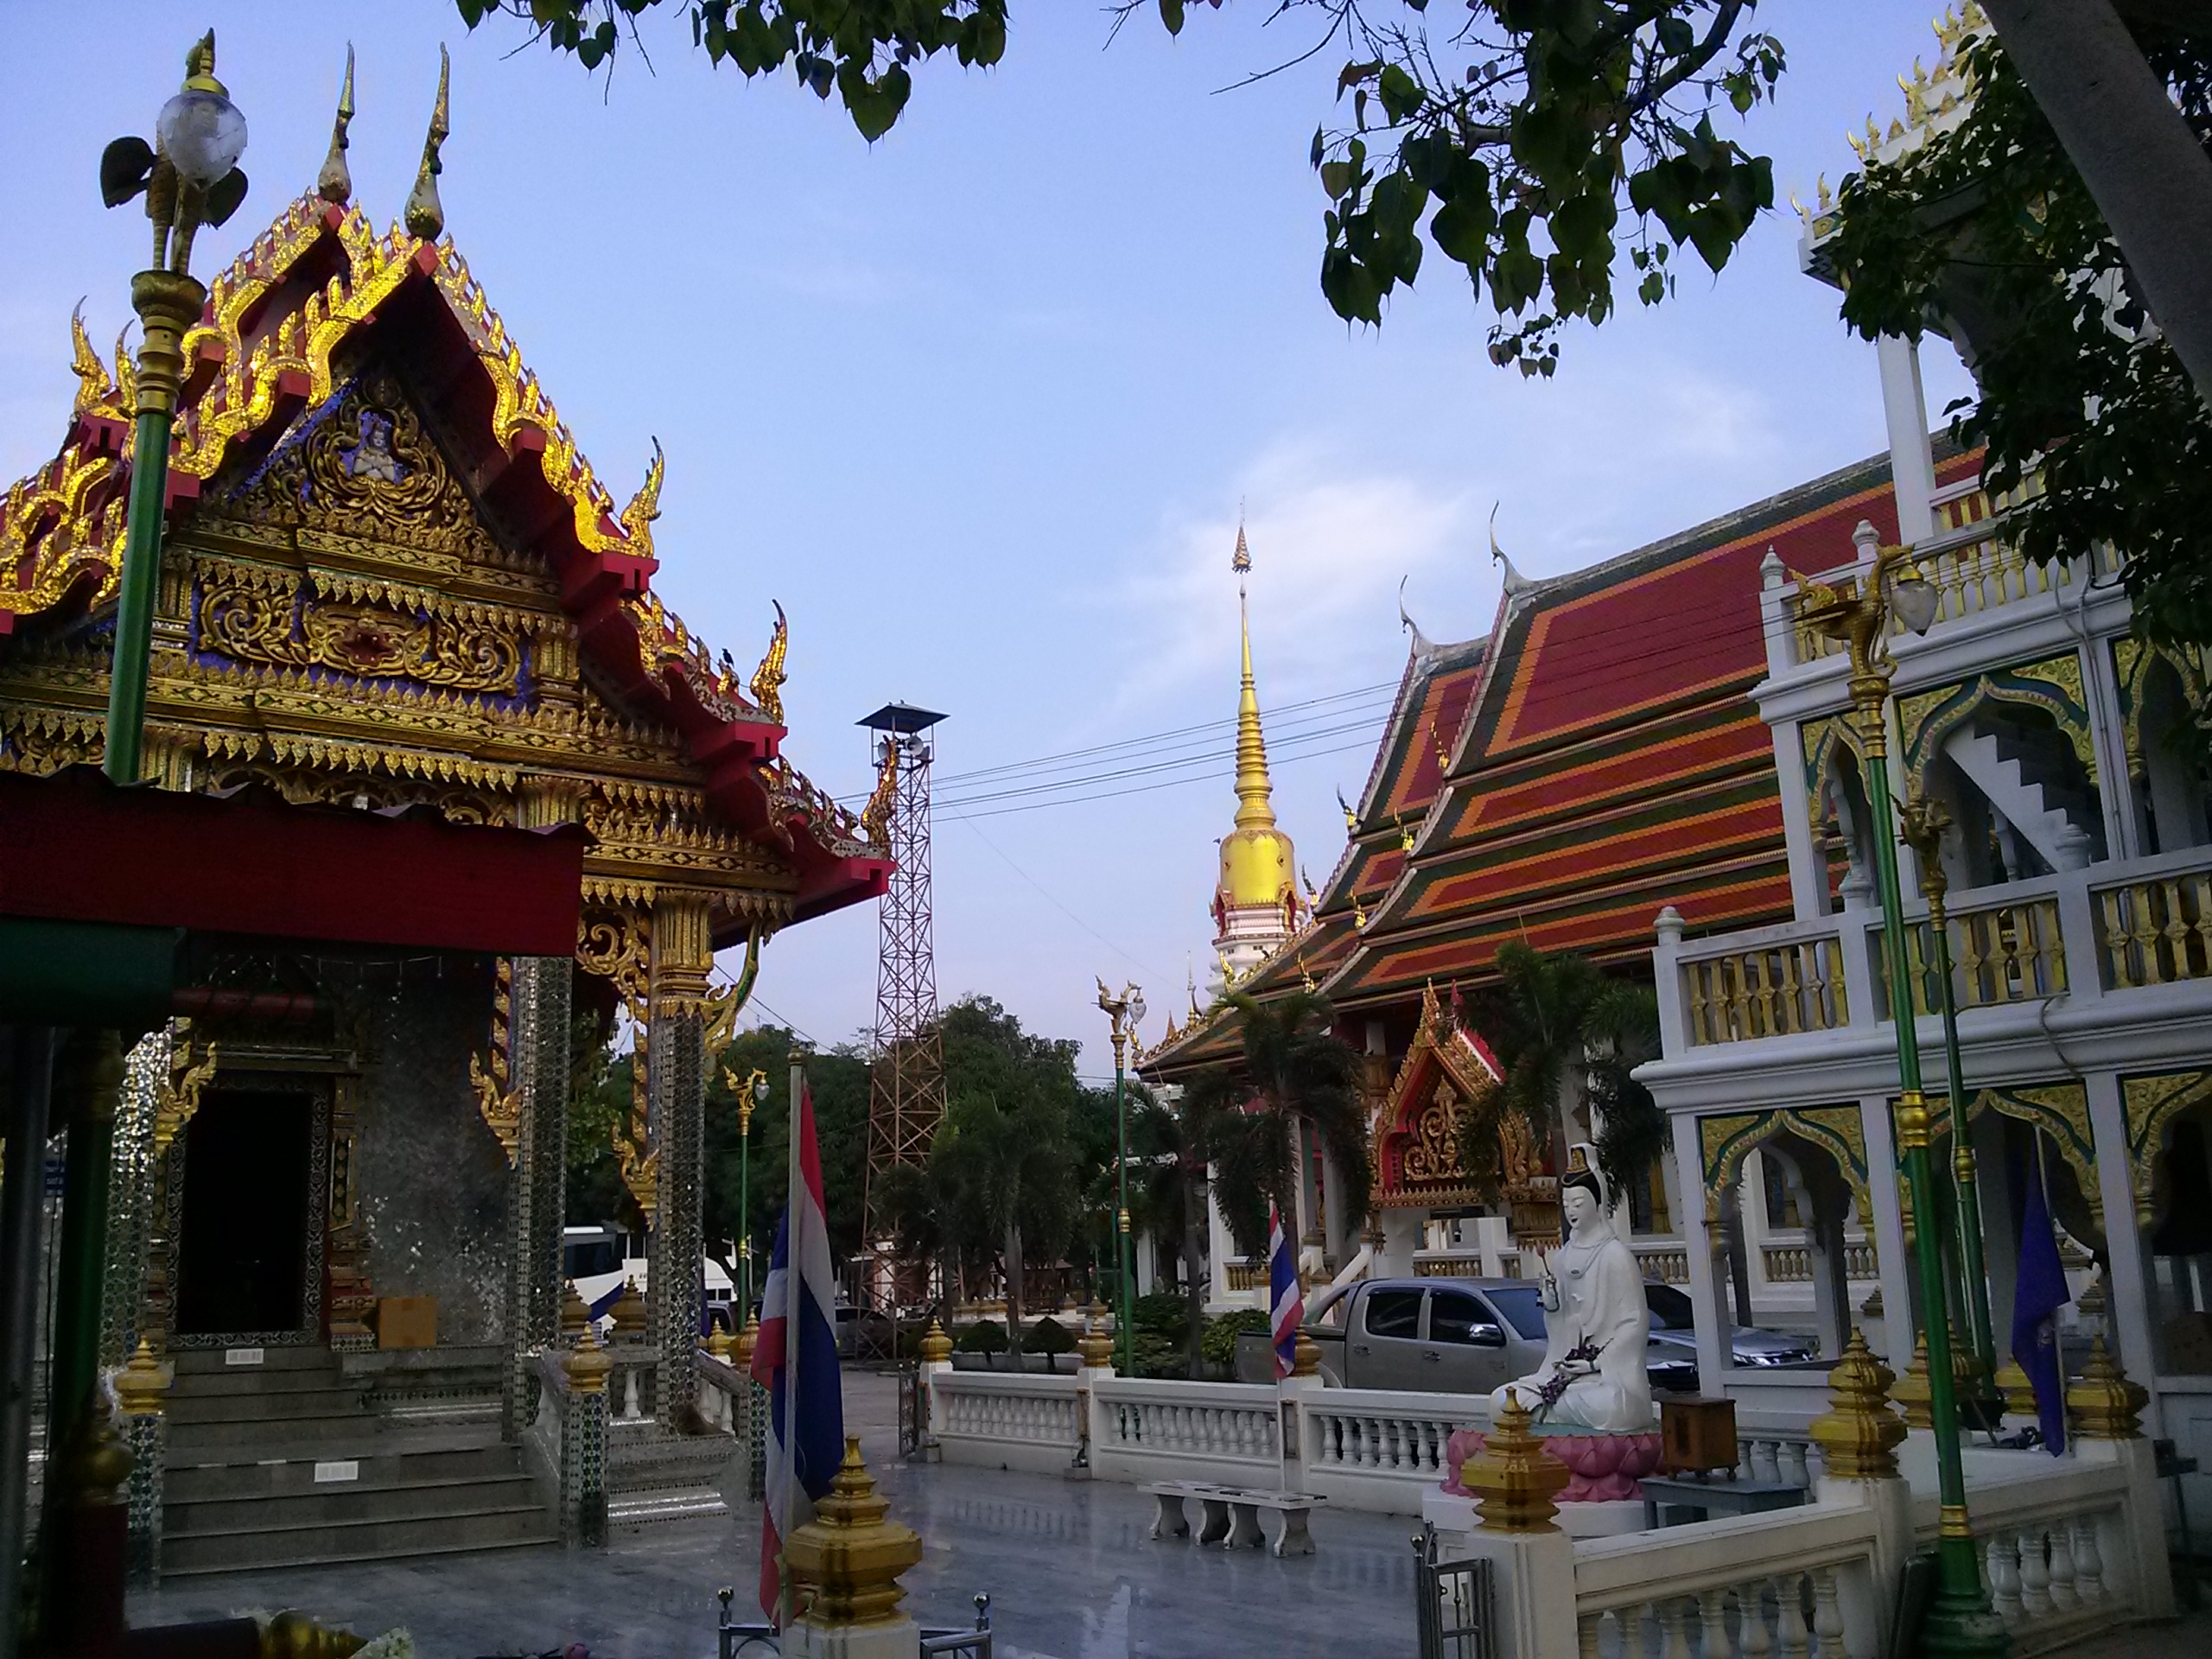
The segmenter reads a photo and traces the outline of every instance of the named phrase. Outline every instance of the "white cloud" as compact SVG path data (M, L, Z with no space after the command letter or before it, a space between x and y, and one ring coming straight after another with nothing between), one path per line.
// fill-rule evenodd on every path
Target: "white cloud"
M1136 621L1143 648L1133 654L1115 699L1123 709L1162 702L1194 686L1218 687L1236 661L1236 586L1230 569L1238 518L1226 502L1243 498L1246 537L1255 565L1250 581L1255 664L1271 699L1342 690L1359 671L1372 673L1378 637L1396 651L1395 616L1398 584L1456 566L1455 587L1491 586L1482 548L1480 493L1468 487L1444 491L1417 477L1332 461L1328 447L1312 440L1286 440L1262 452L1224 486L1220 508L1171 514L1136 563L1139 574L1111 596ZM1463 590L1453 596L1451 632L1487 625L1490 599L1471 605Z

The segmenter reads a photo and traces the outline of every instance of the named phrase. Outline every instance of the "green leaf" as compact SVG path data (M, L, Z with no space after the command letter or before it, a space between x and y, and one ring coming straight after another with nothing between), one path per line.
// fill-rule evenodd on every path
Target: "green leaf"
M1403 122L1421 107L1426 99L1423 90L1411 74L1396 64L1385 67L1380 78L1377 90L1385 111L1393 124Z
M1171 35L1179 35L1185 21L1185 0L1159 0L1159 9L1162 22Z

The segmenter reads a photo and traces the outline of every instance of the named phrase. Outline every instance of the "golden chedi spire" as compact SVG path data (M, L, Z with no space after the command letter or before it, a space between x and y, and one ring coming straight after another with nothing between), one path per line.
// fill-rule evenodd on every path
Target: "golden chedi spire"
M1252 563L1241 523L1231 566L1239 577L1241 671L1236 751L1235 791L1238 803L1233 832L1221 841L1217 914L1227 936L1226 912L1267 909L1285 918L1275 938L1289 931L1296 903L1294 850L1290 837L1279 830L1271 801L1272 791L1252 662L1246 578Z

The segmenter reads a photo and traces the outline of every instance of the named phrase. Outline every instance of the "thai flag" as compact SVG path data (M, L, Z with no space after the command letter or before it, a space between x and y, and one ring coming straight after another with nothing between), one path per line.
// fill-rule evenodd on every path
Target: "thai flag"
M760 1605L772 1620L780 1619L782 1540L791 1530L811 1519L815 1503L827 1494L842 1457L843 1435L841 1383L834 1331L835 1284L810 1092L802 1086L795 1128L800 1173L778 1230L770 1269L763 1291L760 1325L750 1375L770 1395L771 1414L765 1456L766 1496L760 1583ZM786 1370L786 1346L791 1319L797 1318L797 1377ZM793 1276L794 1237L798 1269Z
M1274 1371L1277 1381L1289 1376L1294 1370L1296 1338L1303 1319L1302 1293L1292 1244L1279 1210L1270 1205L1271 1237L1269 1256L1271 1321L1275 1359Z

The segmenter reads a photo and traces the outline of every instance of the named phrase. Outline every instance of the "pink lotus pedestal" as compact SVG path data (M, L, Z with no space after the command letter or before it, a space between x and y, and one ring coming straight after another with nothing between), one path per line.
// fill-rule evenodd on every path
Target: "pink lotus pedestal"
M1559 1495L1559 1526L1572 1536L1598 1536L1640 1530L1644 1523L1640 1478L1657 1471L1661 1454L1662 1439L1656 1431L1638 1434L1543 1433L1546 1448L1570 1469L1570 1481ZM1471 1530L1477 1523L1473 1498L1460 1481L1465 1461L1484 1450L1486 1436L1479 1430L1459 1430L1450 1436L1446 1447L1446 1478L1440 1491L1425 1495L1422 1514L1443 1530Z

